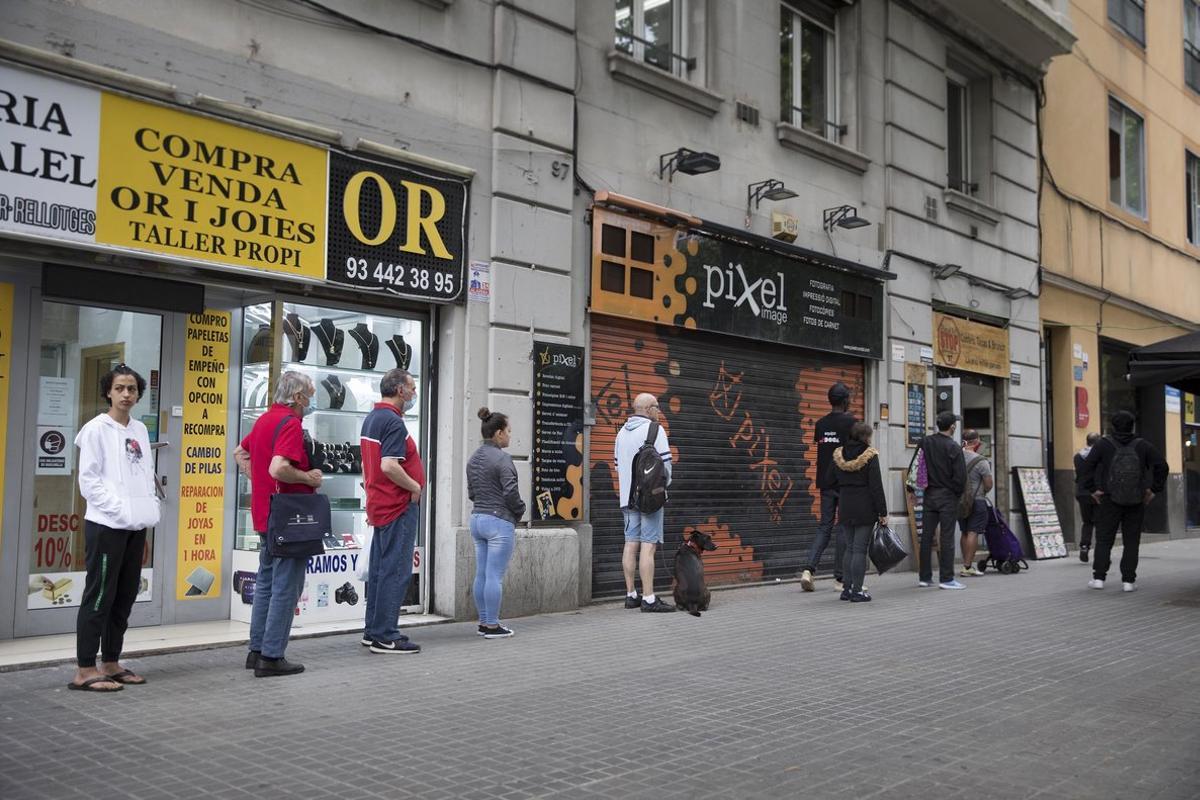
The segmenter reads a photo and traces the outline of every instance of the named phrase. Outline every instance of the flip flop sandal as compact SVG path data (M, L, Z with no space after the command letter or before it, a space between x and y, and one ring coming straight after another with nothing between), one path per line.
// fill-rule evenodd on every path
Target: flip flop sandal
M108 689L96 688L96 684L104 682L110 682L123 683L120 681L114 681L111 676L100 675L90 678L79 684L72 682L68 683L67 688L72 690L101 693L112 693L122 691L125 686L121 685L114 689Z
M145 678L136 674L130 670L126 669L116 673L105 676L110 680L125 685L143 685L147 682ZM136 678L140 680L130 680L130 678Z

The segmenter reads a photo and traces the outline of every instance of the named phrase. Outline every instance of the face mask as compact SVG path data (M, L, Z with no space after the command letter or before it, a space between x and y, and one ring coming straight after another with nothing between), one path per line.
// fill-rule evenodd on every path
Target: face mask
M300 412L299 414L301 418L307 417L313 410L312 401L311 398L306 405L300 406Z
M410 411L414 408L416 404L416 400L415 396L405 401L404 408L404 412L406 413Z

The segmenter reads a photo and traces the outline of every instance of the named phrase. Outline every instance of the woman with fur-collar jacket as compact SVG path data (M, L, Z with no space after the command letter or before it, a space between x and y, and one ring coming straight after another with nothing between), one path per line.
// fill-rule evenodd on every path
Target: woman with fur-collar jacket
M839 494L839 521L843 526L846 538L846 551L844 569L845 581L841 599L853 602L868 602L872 598L863 590L868 546L876 523L887 525L887 508L878 451L870 446L873 431L869 423L859 422L852 427L848 443L834 452L830 469L834 484Z

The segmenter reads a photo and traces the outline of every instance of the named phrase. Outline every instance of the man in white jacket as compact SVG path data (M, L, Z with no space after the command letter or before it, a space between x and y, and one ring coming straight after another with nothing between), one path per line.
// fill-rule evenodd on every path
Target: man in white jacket
M129 414L145 391L145 379L125 364L119 364L101 378L100 392L110 402L110 409L83 425L74 442L79 448L79 490L86 503L85 523L86 583L77 620L77 673L68 688L82 691L109 692L144 683L145 679L122 666L120 660L128 619L139 589L146 530L158 524L160 513L155 474L147 428ZM97 651L101 656L101 666L97 668Z
M647 439L651 421L658 423L660 416L658 402L654 395L643 392L634 399L633 414L616 435L614 458L617 467L619 500L623 512L625 541L622 562L627 591L625 608L639 608L645 612L675 612L675 607L656 597L653 587L655 549L663 540L664 508L646 514L628 505L633 482L632 467L635 456ZM671 456L667 435L660 425L655 435L654 448L662 459L668 485L671 478ZM636 590L635 578L640 574L643 593L640 597Z

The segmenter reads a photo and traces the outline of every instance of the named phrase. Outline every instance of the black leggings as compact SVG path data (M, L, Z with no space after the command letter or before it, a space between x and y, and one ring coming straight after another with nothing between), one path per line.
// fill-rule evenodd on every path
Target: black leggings
M95 667L97 651L101 650L103 662L117 662L120 657L129 616L138 593L146 530L133 531L117 530L85 520L86 578L85 587L77 619L77 662L80 667Z

